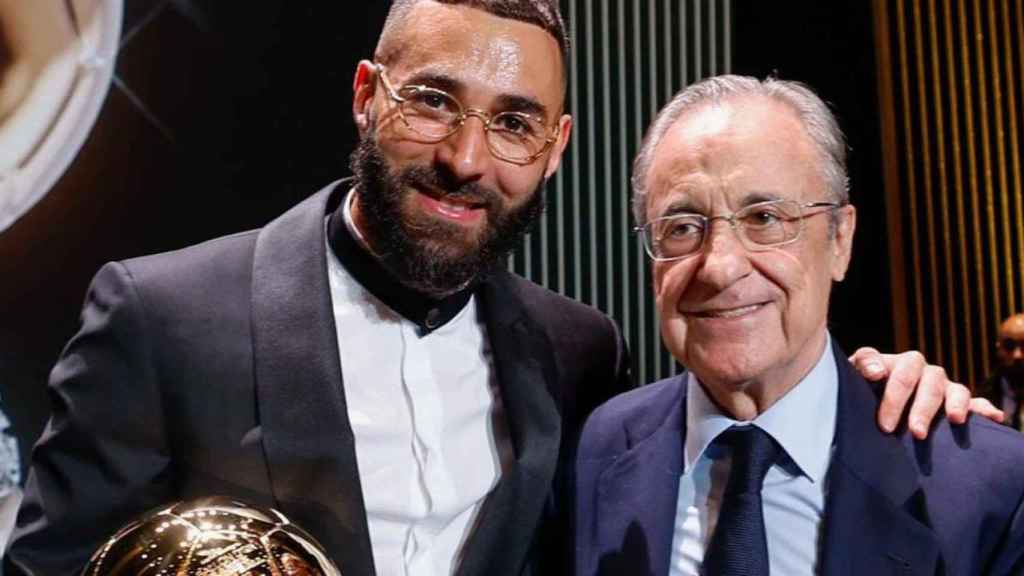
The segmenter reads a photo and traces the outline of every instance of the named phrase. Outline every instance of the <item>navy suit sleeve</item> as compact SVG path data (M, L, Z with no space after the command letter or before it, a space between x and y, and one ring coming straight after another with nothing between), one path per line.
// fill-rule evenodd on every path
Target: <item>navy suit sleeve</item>
M67 345L50 376L51 417L33 453L30 471L14 537L4 561L7 576L22 574L53 576L79 574L92 552L126 522L170 498L171 492L168 470L170 465L152 346L143 304L129 271L122 264L107 264L97 273L86 297L79 332Z
M607 414L610 410L607 404L595 410L587 420L581 435L575 470L577 481L577 487L575 495L575 574L580 575L597 573L597 529L598 482L605 467L622 450L624 437L614 418L609 418Z
M1015 510L1007 532L1001 539L991 567L984 572L989 576L1019 576L1024 575L1024 497L1016 503Z

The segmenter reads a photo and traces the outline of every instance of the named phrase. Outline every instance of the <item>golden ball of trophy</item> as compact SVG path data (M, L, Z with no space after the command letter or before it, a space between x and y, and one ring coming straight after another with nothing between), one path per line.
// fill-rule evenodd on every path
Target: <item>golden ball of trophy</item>
M97 550L83 572L83 576L341 576L318 542L276 510L253 506L237 500L221 497L211 497L167 506L127 525Z

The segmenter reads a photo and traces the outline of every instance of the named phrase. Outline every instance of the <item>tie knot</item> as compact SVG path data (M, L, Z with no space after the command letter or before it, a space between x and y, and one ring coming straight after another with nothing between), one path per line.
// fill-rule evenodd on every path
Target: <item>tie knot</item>
M756 426L734 426L722 433L719 438L722 443L732 448L732 458L729 479L726 491L730 493L760 493L764 479L769 469L774 465L781 455L782 449L771 436Z

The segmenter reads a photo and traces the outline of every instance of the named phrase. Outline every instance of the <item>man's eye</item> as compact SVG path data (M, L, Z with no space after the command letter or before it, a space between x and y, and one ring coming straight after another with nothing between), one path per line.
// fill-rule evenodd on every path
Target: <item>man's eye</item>
M768 226L778 222L783 219L780 214L775 211L768 209L759 209L743 217L744 224L755 226Z
M418 91L407 97L407 101L411 104L418 110L424 111L451 112L455 106L449 98L439 93L428 91Z
M674 239L687 238L700 235L703 229L699 224L691 221L669 222L663 229L662 239Z
M492 126L496 129L506 132L508 132L523 136L534 136L536 131L533 125L525 118L515 114L501 114L493 120Z

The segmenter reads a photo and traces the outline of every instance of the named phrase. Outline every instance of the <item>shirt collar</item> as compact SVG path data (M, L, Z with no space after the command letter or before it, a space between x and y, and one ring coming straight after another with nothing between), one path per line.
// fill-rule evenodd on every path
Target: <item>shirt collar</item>
M830 335L826 334L826 343L820 359L805 378L767 410L749 423L737 421L722 413L709 397L692 371L687 373L686 438L684 450L685 467L684 474L688 474L715 438L731 426L751 424L763 429L778 442L803 475L815 483L823 479L828 468L835 429L838 395L838 371L833 358Z
M466 288L439 299L406 287L396 280L371 253L362 234L358 230L351 216L350 203L353 199L353 190L350 190L339 206L328 218L328 243L332 251L351 276L370 293L390 308L417 325L421 334L425 335L438 329L454 319L470 300L474 289Z

